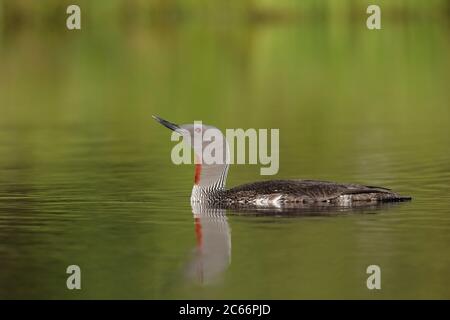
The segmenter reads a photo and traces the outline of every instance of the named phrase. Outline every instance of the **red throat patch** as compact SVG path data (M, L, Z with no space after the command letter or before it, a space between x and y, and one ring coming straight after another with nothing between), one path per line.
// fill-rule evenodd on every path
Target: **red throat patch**
M201 164L195 164L195 175L194 180L195 184L199 184L200 180L200 178L202 166Z

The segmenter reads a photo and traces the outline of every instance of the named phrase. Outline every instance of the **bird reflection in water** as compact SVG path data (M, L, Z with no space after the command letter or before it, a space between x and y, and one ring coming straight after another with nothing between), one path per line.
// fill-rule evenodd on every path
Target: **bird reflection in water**
M198 203L191 203L194 220L196 240L196 245L194 253L188 265L187 270L188 278L201 284L211 284L217 282L231 263L231 230L227 218L225 209L207 207ZM275 218L274 222L281 217L288 218L304 218L310 216L335 217L338 215L353 214L357 213L362 214L373 214L382 211L387 211L393 207L400 205L400 203L378 203L370 206L366 205L345 207L337 206L305 206L301 208L296 207L290 208L282 208L266 210L261 209L240 211L243 216L252 217L264 216ZM233 213L237 214L238 210Z
M187 267L187 277L201 284L207 284L214 283L220 280L221 276L231 263L231 231L227 219L225 209L209 208L204 207L197 204L192 204L192 210L194 218L196 241L196 247L192 258Z

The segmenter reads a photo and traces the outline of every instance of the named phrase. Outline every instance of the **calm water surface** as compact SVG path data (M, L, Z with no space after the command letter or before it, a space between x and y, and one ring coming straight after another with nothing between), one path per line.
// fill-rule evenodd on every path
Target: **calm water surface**
M114 32L53 33L26 29L2 35L0 53L0 298L279 298L450 298L450 92L450 38L448 25L434 24L387 25L378 34L352 26L290 24L232 27L185 25L172 28L137 26ZM313 212L305 216L248 216L230 211L213 212L214 219L192 208L189 202L194 166L175 166L170 162L171 143L169 132L151 120L152 113L180 123L200 120L222 128L280 128L280 170L276 178L309 178L382 185L415 198L410 203L323 215ZM259 165L241 165L230 168L228 186L266 178L259 175ZM366 268L373 263L382 268L382 290L375 292L366 289ZM82 291L66 290L66 266L78 264L82 271Z

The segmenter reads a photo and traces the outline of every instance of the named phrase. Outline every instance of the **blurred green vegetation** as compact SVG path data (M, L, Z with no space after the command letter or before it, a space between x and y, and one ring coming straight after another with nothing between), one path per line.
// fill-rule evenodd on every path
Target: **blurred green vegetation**
M176 23L192 19L208 20L214 23L221 23L283 21L301 21L307 19L352 19L363 16L369 4L381 5L383 17L408 18L447 17L450 13L450 2L445 0L430 0L426 1L416 0L393 1L387 0L305 0L301 1L287 0L238 0L216 1L178 0L120 0L98 1L80 0L75 2L66 0L45 0L41 1L25 0L0 0L0 17L2 24L8 27L16 27L20 25L52 25L64 21L65 17L61 14L69 4L77 4L81 6L83 14L83 18L87 24L102 23L106 21L120 21L126 23L153 23L157 22Z

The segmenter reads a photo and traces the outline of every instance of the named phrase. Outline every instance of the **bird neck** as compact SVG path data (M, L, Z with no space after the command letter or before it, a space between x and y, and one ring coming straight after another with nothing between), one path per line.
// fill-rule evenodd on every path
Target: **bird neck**
M213 164L209 165L205 164L196 164L195 171L195 178L194 185L192 191L191 198L191 202L201 202L213 200L214 196L218 195L225 190L226 181L229 165L227 164Z
M210 200L225 190L225 187L230 160L229 146L225 137L218 129L214 129L216 133L215 139L210 139L211 143L206 145L204 143L199 150L194 142L194 153L196 161L195 168L194 184L192 192L191 199L194 202L203 202L203 200ZM205 153L208 148L210 153Z

